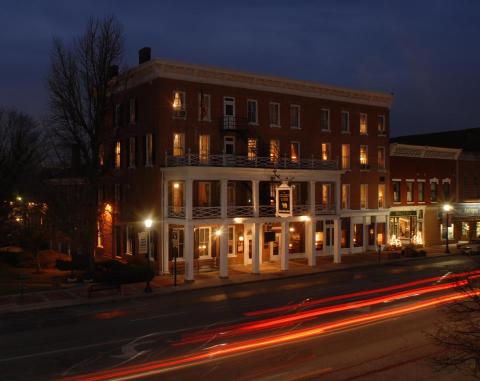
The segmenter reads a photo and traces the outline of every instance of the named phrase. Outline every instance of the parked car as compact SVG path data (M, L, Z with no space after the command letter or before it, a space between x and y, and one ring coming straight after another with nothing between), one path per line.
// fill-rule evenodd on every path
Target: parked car
M476 254L480 254L480 239L475 239L468 242L469 243L458 244L457 247L461 254L470 255Z

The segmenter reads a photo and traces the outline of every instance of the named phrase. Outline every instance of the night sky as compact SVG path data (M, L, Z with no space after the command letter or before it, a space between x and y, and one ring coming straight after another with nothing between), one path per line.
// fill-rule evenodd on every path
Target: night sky
M392 6L390 1L252 1L248 0L236 1L181 0L173 1L16 1L0 0L0 105L14 107L32 114L39 119L46 113L46 91L45 80L48 70L52 36L58 36L68 41L83 32L89 16L115 14L123 25L126 38L126 64L133 67L137 62L137 50L144 46L152 46L152 56L187 62L288 77L362 89L392 92L396 95L391 116L392 136L424 132L480 127L480 2L476 0L398 1Z

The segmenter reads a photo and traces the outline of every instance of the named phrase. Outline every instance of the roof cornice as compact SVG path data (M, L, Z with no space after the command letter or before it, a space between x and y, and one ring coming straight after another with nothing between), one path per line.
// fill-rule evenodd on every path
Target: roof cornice
M393 94L388 93L364 91L321 84L317 83L249 73L244 72L182 63L161 59L156 59L142 64L134 68L124 75L128 80L127 89L158 78L165 78L232 87L237 87L255 90L287 94L352 103L390 108L393 101Z
M396 143L390 143L390 156L412 157L417 158L430 158L437 159L454 160L458 160L459 157L462 151L461 149L450 148L429 146L422 146L406 144Z

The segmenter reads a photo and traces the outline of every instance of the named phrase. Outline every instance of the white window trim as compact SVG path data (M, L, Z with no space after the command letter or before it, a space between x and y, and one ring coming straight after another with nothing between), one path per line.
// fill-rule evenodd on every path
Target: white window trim
M431 178L429 182L432 183L437 183L438 184L439 183L439 179L437 178Z
M255 111L255 118L256 122L248 122L249 126L250 125L258 126L259 125L258 114L258 101L255 99L247 99L247 119L248 117L248 106L249 102L252 102L256 104Z
M351 129L350 128L350 112L348 111L342 110L341 113L341 133L344 134L350 134ZM346 114L347 116L347 130L342 130L343 125L342 124L342 118L343 114Z
M292 126L291 124L290 128L293 129L300 130L301 128L301 106L297 104L290 104L290 112L292 112L292 108L297 108L298 110L298 126Z
M332 131L331 130L331 122L330 109L326 108L321 108L321 112L326 111L327 111L328 118L327 119L327 127L326 129L321 127L321 131L328 132Z
M206 118L204 119L201 118L201 105L202 99L201 101L202 93L199 93L198 96L198 121L211 122L211 98L210 94L203 93L203 96L208 98L208 110Z
M280 118L281 114L280 107L280 103L278 102L269 102L269 119L270 119L270 111L271 111L270 107L273 105L278 105L278 115L277 113L278 119L278 124L274 124L270 122L272 121L270 120L269 121L270 127L277 128L281 128L281 120Z
M451 184L451 179L449 178L445 178L443 179L442 180L442 184L446 183Z
M230 155L235 155L236 151L236 141L235 136L227 135L228 136L224 136L223 143L223 151L225 155L226 153L226 144L227 138L232 139L231 142L233 142L233 154Z

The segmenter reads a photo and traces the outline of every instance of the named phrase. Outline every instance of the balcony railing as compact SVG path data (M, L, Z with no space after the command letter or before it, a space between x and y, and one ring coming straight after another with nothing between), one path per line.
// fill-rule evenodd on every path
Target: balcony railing
M228 206L227 211L227 216L230 217L252 217L253 215L253 206Z
M219 218L221 215L221 207L193 207L192 210L192 217L195 219Z
M181 206L182 207L174 206L169 206L168 209L168 216L171 218L185 218L185 207Z
M259 216L262 217L274 217L276 212L276 208L275 206L265 205L260 205L259 208Z
M248 128L248 122L247 118L243 118L234 116L222 116L220 124L222 129L225 130L231 131L232 130L244 130Z
M293 215L297 216L300 215L305 215L310 213L310 207L311 206L303 204L305 205L293 205Z
M315 215L335 214L335 205L333 204L319 204L315 205Z
M228 155L229 154L217 155L207 155L189 154L182 156L175 156L165 155L165 167L197 166L226 167L268 168L289 169L337 170L339 164L333 160L322 160L313 158L309 159L297 159L293 160L286 157L277 159L276 161L268 157L258 157L250 158L246 156Z

